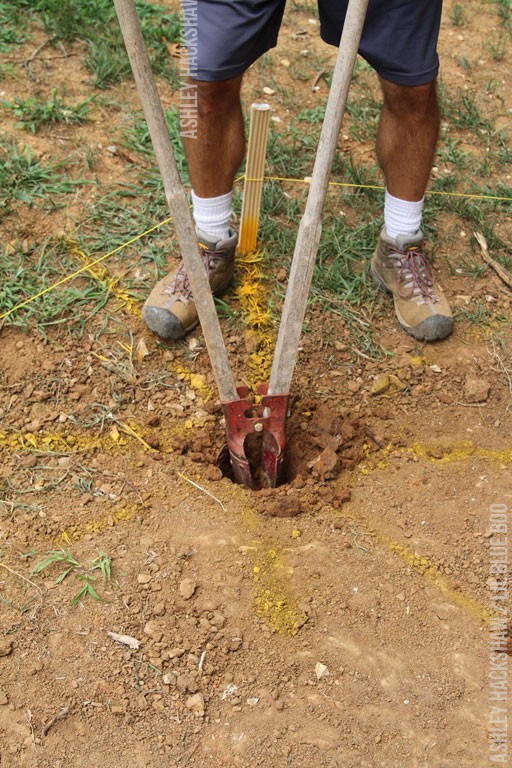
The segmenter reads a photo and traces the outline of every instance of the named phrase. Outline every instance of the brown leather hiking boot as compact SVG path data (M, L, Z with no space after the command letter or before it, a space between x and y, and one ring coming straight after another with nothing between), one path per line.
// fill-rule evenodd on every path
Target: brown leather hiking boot
M176 272L169 274L157 283L145 303L142 312L142 319L149 328L163 339L180 339L195 327L199 321L188 277L185 271L184 262L181 262ZM235 252L238 241L238 234L231 229L229 238L216 242L211 242L201 231L197 229L198 245L203 255L212 291L216 295L222 293L230 283L234 272Z
M378 286L393 295L396 315L401 326L411 335L420 340L433 341L447 337L453 331L453 319L450 307L440 287L435 281L432 266L423 252L423 235L421 230L413 237L398 236L396 240L388 236L383 227L371 263L372 275Z

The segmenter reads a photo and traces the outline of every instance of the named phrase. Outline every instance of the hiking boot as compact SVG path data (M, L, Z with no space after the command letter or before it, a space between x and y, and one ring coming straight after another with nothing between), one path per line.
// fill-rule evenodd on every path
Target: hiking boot
M411 335L419 340L432 341L447 337L453 331L453 317L448 303L441 288L435 281L432 266L423 252L424 239L421 230L415 235L408 237L399 235L396 239L390 238L383 227L371 263L372 276L379 287L393 295L396 315L401 326Z
M181 262L176 272L169 274L157 283L145 303L142 312L142 319L149 328L163 339L180 339L195 327L199 321L189 280L185 270L184 262ZM235 251L238 241L238 234L232 229L227 239L213 242L201 231L197 229L198 245L204 257L210 285L214 294L218 295L228 287L234 271Z

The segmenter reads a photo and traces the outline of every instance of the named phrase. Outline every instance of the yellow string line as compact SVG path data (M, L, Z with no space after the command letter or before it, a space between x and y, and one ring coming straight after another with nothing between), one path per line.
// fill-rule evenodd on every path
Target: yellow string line
M458 197L470 199L503 201L508 202L512 202L512 197L503 197L488 195L481 195L465 193L459 193L444 191L439 191L427 190L426 195L432 195ZM273 177L265 176L259 179L253 178L247 178L242 175L237 178L236 181L259 182L266 180L278 181L296 183L309 184L311 180L294 178L271 176ZM328 185L341 187L365 189L384 191L386 187L378 185L367 185L361 184L330 181Z
M66 276L60 280L36 294L26 299L0 315L0 321L22 308L36 299L42 296L86 271L90 270L91 268L152 232L171 221L173 217L168 217L162 221L114 249L108 252L102 256L87 264L71 274Z
M164 225L171 221L173 217L168 217L155 225L81 268L34 295L26 299L0 315L0 321L4 319L33 301L84 272ZM427 195L449 196L469 199L511 202L512 197L506 197L449 192L445 191L426 191ZM242 175L235 179L236 183L244 180L251 182L268 180L295 183L309 184L309 180L274 176L265 176L260 179L247 178ZM328 185L333 186L352 188L377 190L384 191L384 186L346 183L331 181Z

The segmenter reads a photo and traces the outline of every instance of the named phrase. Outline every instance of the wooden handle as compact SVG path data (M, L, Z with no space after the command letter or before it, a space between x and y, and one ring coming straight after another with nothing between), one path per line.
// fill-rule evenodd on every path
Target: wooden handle
M368 0L349 0L348 8L333 76L304 214L299 227L276 347L268 391L269 396L288 394L297 358L298 349L311 281L322 229L322 213L343 116L368 4Z
M212 294L203 260L199 252L195 230L186 194L181 181L174 156L156 84L133 0L113 0L142 106L161 175L168 204L173 220L178 241L192 289L194 299L221 400L227 402L239 399L228 359Z

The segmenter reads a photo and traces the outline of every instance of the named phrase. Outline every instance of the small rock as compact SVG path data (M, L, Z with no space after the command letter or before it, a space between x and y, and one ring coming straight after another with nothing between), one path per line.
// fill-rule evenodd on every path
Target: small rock
M371 395L377 396L385 393L389 388L391 384L389 374L383 373L379 374L375 377L371 387Z
M0 706L3 706L8 704L9 703L9 699L7 694L4 690L0 690Z
M177 681L177 676L175 673L171 672L167 673L162 676L162 681L164 685L173 686L175 686Z
M248 705L252 707L256 706L258 704L259 700L259 698L257 697L251 697L253 698L249 698L246 700Z
M447 392L442 391L437 394L437 396L439 401L443 403L448 405L453 403L454 399L452 395L451 395Z
M179 587L179 591L181 596L186 600L190 599L194 594L197 588L197 584L193 579L189 578L185 578L180 582Z
M163 631L157 623L153 621L146 622L144 629L144 633L150 637L157 642L161 640L163 636Z
M163 616L165 613L166 608L164 603L156 603L153 608L153 615L158 616Z
M211 619L210 620L210 624L214 626L218 629L222 629L226 622L225 616L218 611L215 611Z
M13 644L12 640L5 638L0 639L0 657L2 657L10 655L13 649Z
M187 698L185 705L190 710L195 713L197 717L204 717L205 704L203 695L200 693L195 693L195 694Z
M318 661L315 667L315 673L318 681L319 680L326 678L330 673L328 667L324 664Z
M237 636L232 638L231 639L229 643L229 651L234 652L238 651L242 645L243 640L242 639L242 638Z
M284 710L284 702L282 699L278 699L275 703L275 706L276 710L280 711Z
M138 584L143 585L148 584L151 580L152 577L151 574L145 573L142 573L138 574L137 579Z
M176 648L171 649L168 653L168 658L171 660L175 658L179 658L185 654L185 649L176 647Z
M470 374L466 377L464 385L464 392L467 403L477 403L486 402L489 396L491 387L490 383L485 380Z
M264 94L270 96L274 95L276 91L273 89L267 86L264 86L262 90Z

